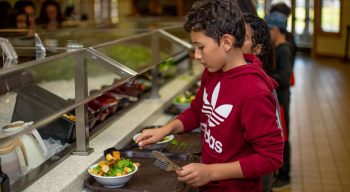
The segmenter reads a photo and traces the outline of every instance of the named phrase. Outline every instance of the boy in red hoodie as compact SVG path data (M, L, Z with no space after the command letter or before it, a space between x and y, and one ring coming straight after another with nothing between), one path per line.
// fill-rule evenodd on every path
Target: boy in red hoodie
M251 191L261 191L261 176L276 170L282 165L283 141L281 130L277 123L276 110L276 101L272 93L277 84L262 70L260 60L253 55L243 55L242 48L245 36L245 24L241 11L235 2L231 0L203 0L194 4L187 16L184 28L190 35L195 47L195 57L204 65L205 69L202 75L201 85L195 99L191 104L190 108L183 112L176 118L161 128L144 130L136 140L141 147L159 141L166 135L177 133L188 132L198 127L201 127L202 139L202 156L201 163L191 163L176 171L179 180L187 183L195 187L200 187L200 191L221 191L226 192Z

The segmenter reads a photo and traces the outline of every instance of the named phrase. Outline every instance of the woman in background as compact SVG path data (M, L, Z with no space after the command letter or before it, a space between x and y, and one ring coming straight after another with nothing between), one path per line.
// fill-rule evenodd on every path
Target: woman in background
M29 23L29 28L34 29L36 28L36 9L35 5L32 1L28 0L20 0L22 1L17 1L14 5L14 9L18 12L23 12L23 11L28 15Z
M57 2L53 0L45 0L41 7L39 19L39 24L43 26L43 28L51 29L55 29L60 28L63 21L62 13L61 12L61 8L58 2Z

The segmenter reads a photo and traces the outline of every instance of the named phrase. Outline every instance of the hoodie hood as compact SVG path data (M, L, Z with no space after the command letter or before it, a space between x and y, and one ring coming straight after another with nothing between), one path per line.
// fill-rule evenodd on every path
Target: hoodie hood
M260 62L259 58L254 55L250 54L244 54L244 57L247 62L247 64L245 65L239 66L225 72L216 72L219 74L216 74L222 76L225 78L233 79L242 76L249 75L253 75L257 76L263 80L271 91L277 87L278 83L266 74L267 73L263 70L261 60Z

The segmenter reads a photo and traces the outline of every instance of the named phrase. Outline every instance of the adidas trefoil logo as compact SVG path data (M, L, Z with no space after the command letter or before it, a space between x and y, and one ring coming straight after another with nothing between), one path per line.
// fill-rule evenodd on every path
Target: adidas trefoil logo
M208 116L208 123L209 127L214 127L220 125L229 115L232 110L233 106L234 105L228 104L224 104L217 107L216 106L217 101L219 96L220 88L220 81L216 86L214 90L212 95L211 102L208 101L208 95L206 91L206 87L205 89L204 87L203 100L204 103L201 111L207 116Z

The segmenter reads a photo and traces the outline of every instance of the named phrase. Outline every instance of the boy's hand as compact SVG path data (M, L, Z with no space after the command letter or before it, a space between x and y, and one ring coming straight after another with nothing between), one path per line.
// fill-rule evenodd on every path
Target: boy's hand
M178 175L178 179L179 181L183 181L190 185L194 187L199 187L204 185L211 181L210 179L210 175L211 171L209 167L211 166L209 165L198 163L192 163L182 167L182 169L181 170L177 170L176 172Z
M163 130L165 129L159 128L156 128L152 129L144 129L138 137L137 137L135 142L139 144L140 147L144 147L144 146L156 143L162 140L166 135L166 131Z

